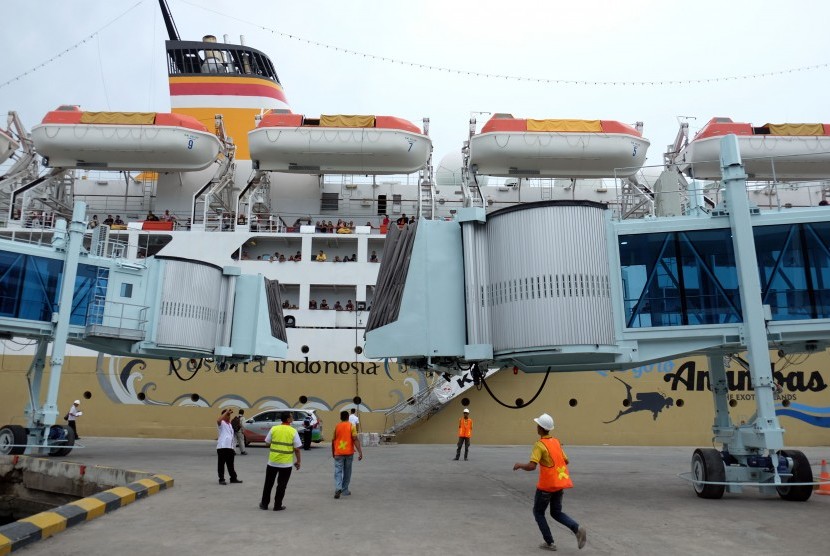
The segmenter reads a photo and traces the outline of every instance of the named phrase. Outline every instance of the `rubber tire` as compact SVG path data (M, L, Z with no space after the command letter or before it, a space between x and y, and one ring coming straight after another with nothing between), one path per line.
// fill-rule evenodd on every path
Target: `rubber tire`
M62 447L54 447L49 449L49 456L56 457L65 457L71 453L75 442L75 433L69 426L54 425L50 428L54 429L58 428L63 430L63 432L60 437L65 438L65 442L59 445ZM50 437L52 434L50 431Z
M26 428L18 425L7 425L0 428L0 454L5 455L20 455L25 453L25 446L10 446L11 444L18 445L27 445L28 437Z
M803 452L795 450L778 451L778 456L792 458L793 462L792 476L786 480L788 482L802 483L813 482L813 473L808 459ZM802 486L786 486L776 487L777 492L782 499L790 501L806 501L811 497L813 490L813 485L806 485Z
M717 449L708 448L706 449L696 449L693 454L691 468L692 466L692 478L704 481L725 482L725 472L724 463L720 453ZM706 499L719 499L723 497L725 490L725 485L700 484L693 483L693 487L698 497Z

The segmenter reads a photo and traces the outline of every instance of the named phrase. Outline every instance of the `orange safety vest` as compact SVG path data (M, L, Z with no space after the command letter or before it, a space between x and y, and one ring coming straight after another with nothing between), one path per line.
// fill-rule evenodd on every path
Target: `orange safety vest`
M335 456L353 455L355 451L354 447L354 443L352 435L352 429L353 425L348 421L338 423L335 428L333 441L334 443L334 452Z
M547 450L553 462L553 466L548 467L540 464L540 471L537 489L547 492L555 492L563 489L572 488L573 484L570 478L564 454L562 450L560 442L554 438L541 438L540 440Z
M464 419L463 417L459 420L458 437L465 438L471 438L473 421L470 419Z

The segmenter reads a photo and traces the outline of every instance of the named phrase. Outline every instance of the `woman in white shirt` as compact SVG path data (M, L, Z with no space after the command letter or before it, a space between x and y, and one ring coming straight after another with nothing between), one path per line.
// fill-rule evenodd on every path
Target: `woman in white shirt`
M218 430L217 450L218 462L218 476L220 485L226 485L224 474L225 467L227 467L230 483L242 483L243 481L238 479L234 466L235 451L234 448L234 432L230 423L233 412L233 409L223 409L217 422Z

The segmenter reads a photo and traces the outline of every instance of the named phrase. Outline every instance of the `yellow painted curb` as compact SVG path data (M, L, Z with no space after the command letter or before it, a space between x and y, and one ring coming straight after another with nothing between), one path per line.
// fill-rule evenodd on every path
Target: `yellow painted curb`
M106 504L98 499L90 498L83 498L66 505L72 505L80 507L87 512L86 520L92 520L105 514L106 510Z
M67 519L54 512L49 511L42 512L20 520L20 522L28 522L40 528L42 533L42 538L47 538L66 529L67 523Z
M111 493L121 498L121 505L123 506L131 503L136 500L136 492L126 487L115 487L104 492Z

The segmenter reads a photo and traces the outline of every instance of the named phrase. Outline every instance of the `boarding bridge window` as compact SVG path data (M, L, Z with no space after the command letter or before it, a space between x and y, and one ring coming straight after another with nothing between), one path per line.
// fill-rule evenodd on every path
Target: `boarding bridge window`
M321 211L337 211L339 208L339 193L329 193L323 192L321 198Z
M826 222L802 223L802 224L755 227L753 231L762 291L762 303L769 305L773 321L830 318L830 223Z
M123 298L131 298L133 293L133 284L129 283L122 283L121 286L120 296Z
M50 321L53 313L58 307L59 289L63 271L63 261L54 259L1 251L0 259L0 317L14 318L44 322ZM91 265L79 264L77 272L72 305L70 309L70 325L88 325L88 310L91 300L95 297L106 297L108 271L99 272L99 268Z
M632 328L735 323L742 321L734 253L729 229L630 235L619 236L619 246L626 326Z

